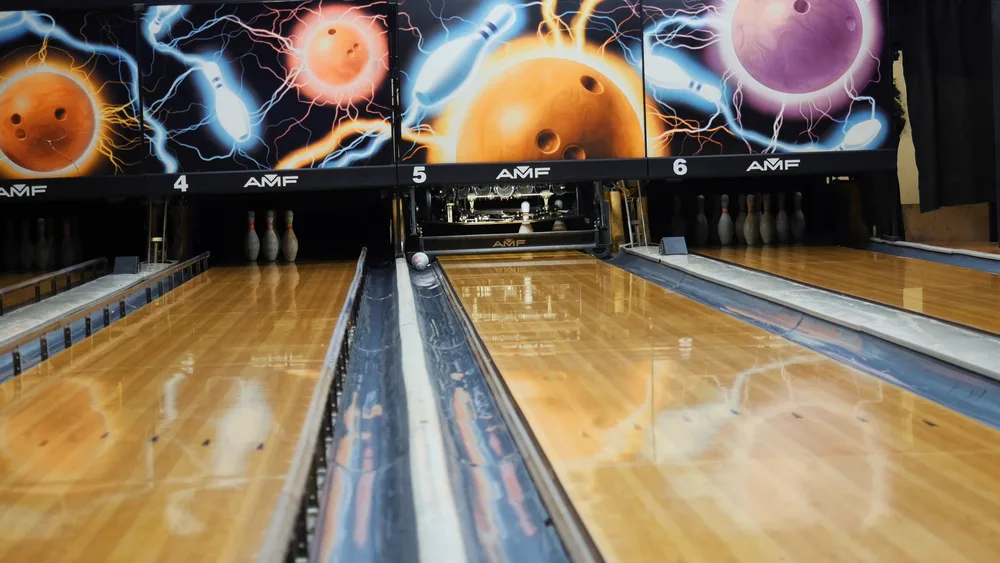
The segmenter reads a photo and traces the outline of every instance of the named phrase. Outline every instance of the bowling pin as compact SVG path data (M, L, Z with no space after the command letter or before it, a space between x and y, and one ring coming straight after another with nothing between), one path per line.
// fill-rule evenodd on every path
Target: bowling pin
M148 26L149 34L154 37L162 30L164 21L180 11L181 6L177 5L172 6L156 6L152 8L154 11L154 15Z
M673 201L673 214L671 222L671 236L678 237L684 237L686 233L686 225L681 213L682 213L682 201L680 196L674 196Z
M274 228L275 212L270 209L267 213L267 225L263 243L264 256L267 261L272 262L276 260L278 254L280 243Z
M709 227L710 244L713 245L721 244L721 240L719 239L718 232L719 223L721 216L721 200L719 194L714 194L712 204L713 215L710 220Z
M789 238L789 219L785 207L785 193L778 193L777 196L778 210L775 222L777 236L780 243L786 243Z
M760 225L760 236L764 245L770 245L774 243L777 237L774 217L771 210L771 194L763 194L763 208Z
M37 238L35 246L35 265L40 270L47 270L49 265L50 251L48 240L46 237L46 220L40 217L37 221Z
M747 194L747 214L744 225L744 236L747 246L756 246L759 242L759 221L755 205L756 196L753 194Z
M74 265L73 244L71 230L71 225L69 219L64 219L62 223L63 237L60 246L60 265L64 268Z
M647 44L645 49L643 63L644 75L648 82L661 89L670 90L681 90L690 92L713 104L719 104L722 99L722 91L717 87L696 81L676 62L664 56L652 53L652 46Z
M735 234L738 244L746 244L746 239L744 233L745 222L747 217L746 204L746 194L739 194L738 199L739 213L736 219L734 227L735 227Z
M5 270L9 272L15 271L18 267L19 259L19 250L16 238L16 227L13 220L8 220L6 226L6 236L4 246L4 262Z
M255 212L249 210L248 215L248 228L245 237L245 255L248 260L252 262L256 261L258 259L260 248L260 241L255 229Z
M734 226L733 221L729 214L729 195L723 194L721 198L721 214L718 225L718 234L722 245L731 245L734 233Z
M794 192L794 212L791 221L791 231L793 239L797 243L803 243L806 227L806 222L802 208L802 192Z
M27 219L22 222L21 251L21 265L22 269L27 271L32 269L35 261L35 250L32 241L30 223Z
M294 262L296 258L299 246L298 240L293 228L293 223L294 215L292 211L286 209L285 216L285 220L286 230L282 239L282 255L287 262Z
M834 150L839 151L851 151L862 150L868 147L875 139L882 130L882 123L877 119L872 118L858 123L854 125L846 132L842 141Z
M520 210L521 208L522 221L521 225L519 229L519 233L529 233L534 232L531 224L530 223L530 203L526 201L521 203Z
M224 82L219 64L208 61L201 64L200 68L212 86L215 99L215 112L221 126L234 141L241 142L248 140L251 134L250 116L245 104Z
M705 213L705 197L702 195L697 195L697 210L695 236L695 241L697 246L707 246L709 235L709 227L708 220Z
M443 44L428 56L416 78L413 93L417 102L426 107L433 106L442 102L455 93L478 68L490 44L513 26L516 20L515 10L509 4L496 4L487 15L477 32L451 40Z

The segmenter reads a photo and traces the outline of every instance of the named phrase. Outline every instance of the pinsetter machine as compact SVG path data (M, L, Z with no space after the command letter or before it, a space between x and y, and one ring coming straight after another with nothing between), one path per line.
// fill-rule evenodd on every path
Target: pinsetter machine
M606 223L600 182L565 184L533 184L451 185L415 188L410 189L410 235L421 251L431 255L492 253L578 249L592 249L601 245L606 238L602 235Z

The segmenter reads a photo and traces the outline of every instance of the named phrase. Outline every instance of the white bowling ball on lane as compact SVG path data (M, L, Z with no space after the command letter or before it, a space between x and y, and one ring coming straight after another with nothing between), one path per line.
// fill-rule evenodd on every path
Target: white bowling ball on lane
M411 263L414 268L419 271L423 271L427 269L430 263L430 259L425 253L421 252L416 252L411 258Z

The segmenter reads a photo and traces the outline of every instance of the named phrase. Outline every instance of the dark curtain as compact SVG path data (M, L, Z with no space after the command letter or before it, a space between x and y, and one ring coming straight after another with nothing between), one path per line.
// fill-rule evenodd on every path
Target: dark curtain
M995 202L994 122L992 72L991 8L989 0L890 0L891 37L902 51L909 120L912 129L918 169L921 211L925 212L948 206Z

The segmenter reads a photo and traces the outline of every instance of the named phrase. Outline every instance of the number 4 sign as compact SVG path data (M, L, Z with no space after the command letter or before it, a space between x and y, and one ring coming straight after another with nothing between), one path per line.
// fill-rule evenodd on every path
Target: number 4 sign
M186 175L181 175L176 180L173 185L173 189L180 191L185 194L189 186L187 185Z

